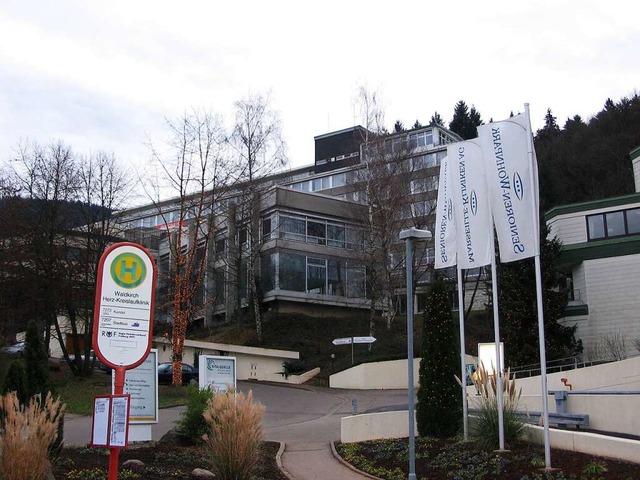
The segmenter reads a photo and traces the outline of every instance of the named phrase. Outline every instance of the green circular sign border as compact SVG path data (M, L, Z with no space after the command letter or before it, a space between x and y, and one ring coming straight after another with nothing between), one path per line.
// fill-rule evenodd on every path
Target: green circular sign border
M143 258L137 254L133 252L123 252L115 257L110 266L110 274L113 281L119 286L126 289L133 289L138 287L145 281L147 274L147 268ZM115 269L116 264L119 259L124 256L132 256L138 259L142 266L142 273L139 280L132 284L123 284L116 274Z

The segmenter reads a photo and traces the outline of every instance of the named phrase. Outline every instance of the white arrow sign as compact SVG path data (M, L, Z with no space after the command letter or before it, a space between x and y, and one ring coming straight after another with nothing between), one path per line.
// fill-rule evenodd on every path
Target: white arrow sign
M370 336L361 336L359 337L346 337L334 339L332 342L335 345L339 345L360 344L370 344L375 342L377 338Z
M353 337L353 343L360 344L370 344L375 342L376 340L377 339L372 336L364 336L360 337Z
M332 341L333 345L352 345L352 365L354 362L354 349L353 344L371 344L377 340L372 336L361 336L359 337L349 337L337 338Z

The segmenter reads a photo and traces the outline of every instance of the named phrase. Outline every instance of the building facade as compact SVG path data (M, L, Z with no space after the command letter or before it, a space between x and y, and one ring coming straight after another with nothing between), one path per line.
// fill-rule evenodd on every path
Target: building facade
M238 184L213 200L207 221L215 223L211 238L197 255L206 262L206 271L195 300L203 306L199 315L206 323L231 317L250 305L256 297L264 309L312 309L316 314L324 309L347 308L391 308L402 309L404 247L398 239L399 228L410 226L433 229L440 160L446 155L446 144L461 140L457 135L437 125L393 134L376 135L359 126L315 137L315 160L313 165L278 173L261 179L252 185ZM180 214L178 198L121 212L119 218L124 237L149 248L159 262L159 296L169 292L173 258L171 235L184 235L183 249L189 244L195 219ZM418 256L419 284L428 280L429 264L433 259L433 246L428 244ZM169 320L172 310L159 308L158 321ZM416 304L419 308L424 305L418 296Z
M551 237L557 236L562 243L561 266L566 275L570 291L569 305L563 322L568 325L577 325L576 337L582 340L586 357L592 360L611 359L620 359L640 353L640 299L638 292L637 273L640 268L640 146L631 152L637 194L555 207L546 213L545 219L550 229Z

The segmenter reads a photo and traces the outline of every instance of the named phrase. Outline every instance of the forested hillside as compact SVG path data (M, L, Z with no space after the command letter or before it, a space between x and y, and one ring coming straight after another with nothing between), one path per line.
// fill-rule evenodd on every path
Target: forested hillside
M617 102L607 99L602 110L586 122L578 115L566 120L561 128L550 110L548 110L544 127L537 132L535 138L535 147L538 158L541 208L545 210L557 205L597 199L633 193L634 189L632 166L629 155L630 151L640 145L640 97L636 94L629 98L624 98Z

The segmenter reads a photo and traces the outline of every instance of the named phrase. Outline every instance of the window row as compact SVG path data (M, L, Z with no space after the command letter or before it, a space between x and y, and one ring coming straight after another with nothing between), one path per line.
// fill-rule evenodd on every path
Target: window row
M325 245L331 247L351 249L362 249L362 238L361 231L343 224L313 217L288 215L280 214L278 229L280 238L321 245Z
M446 150L442 150L430 153L413 157L412 162L413 170L419 170L428 168L438 166L440 165L441 161L447 154Z
M410 185L412 194L423 193L439 189L438 188L439 175L434 176L419 178L411 181Z
M631 209L604 213L587 216L587 226L588 240L590 241L623 236L640 234L640 208Z
M339 174L331 175L301 182L290 185L293 190L307 192L314 192L342 186L346 184L346 173L341 173Z

